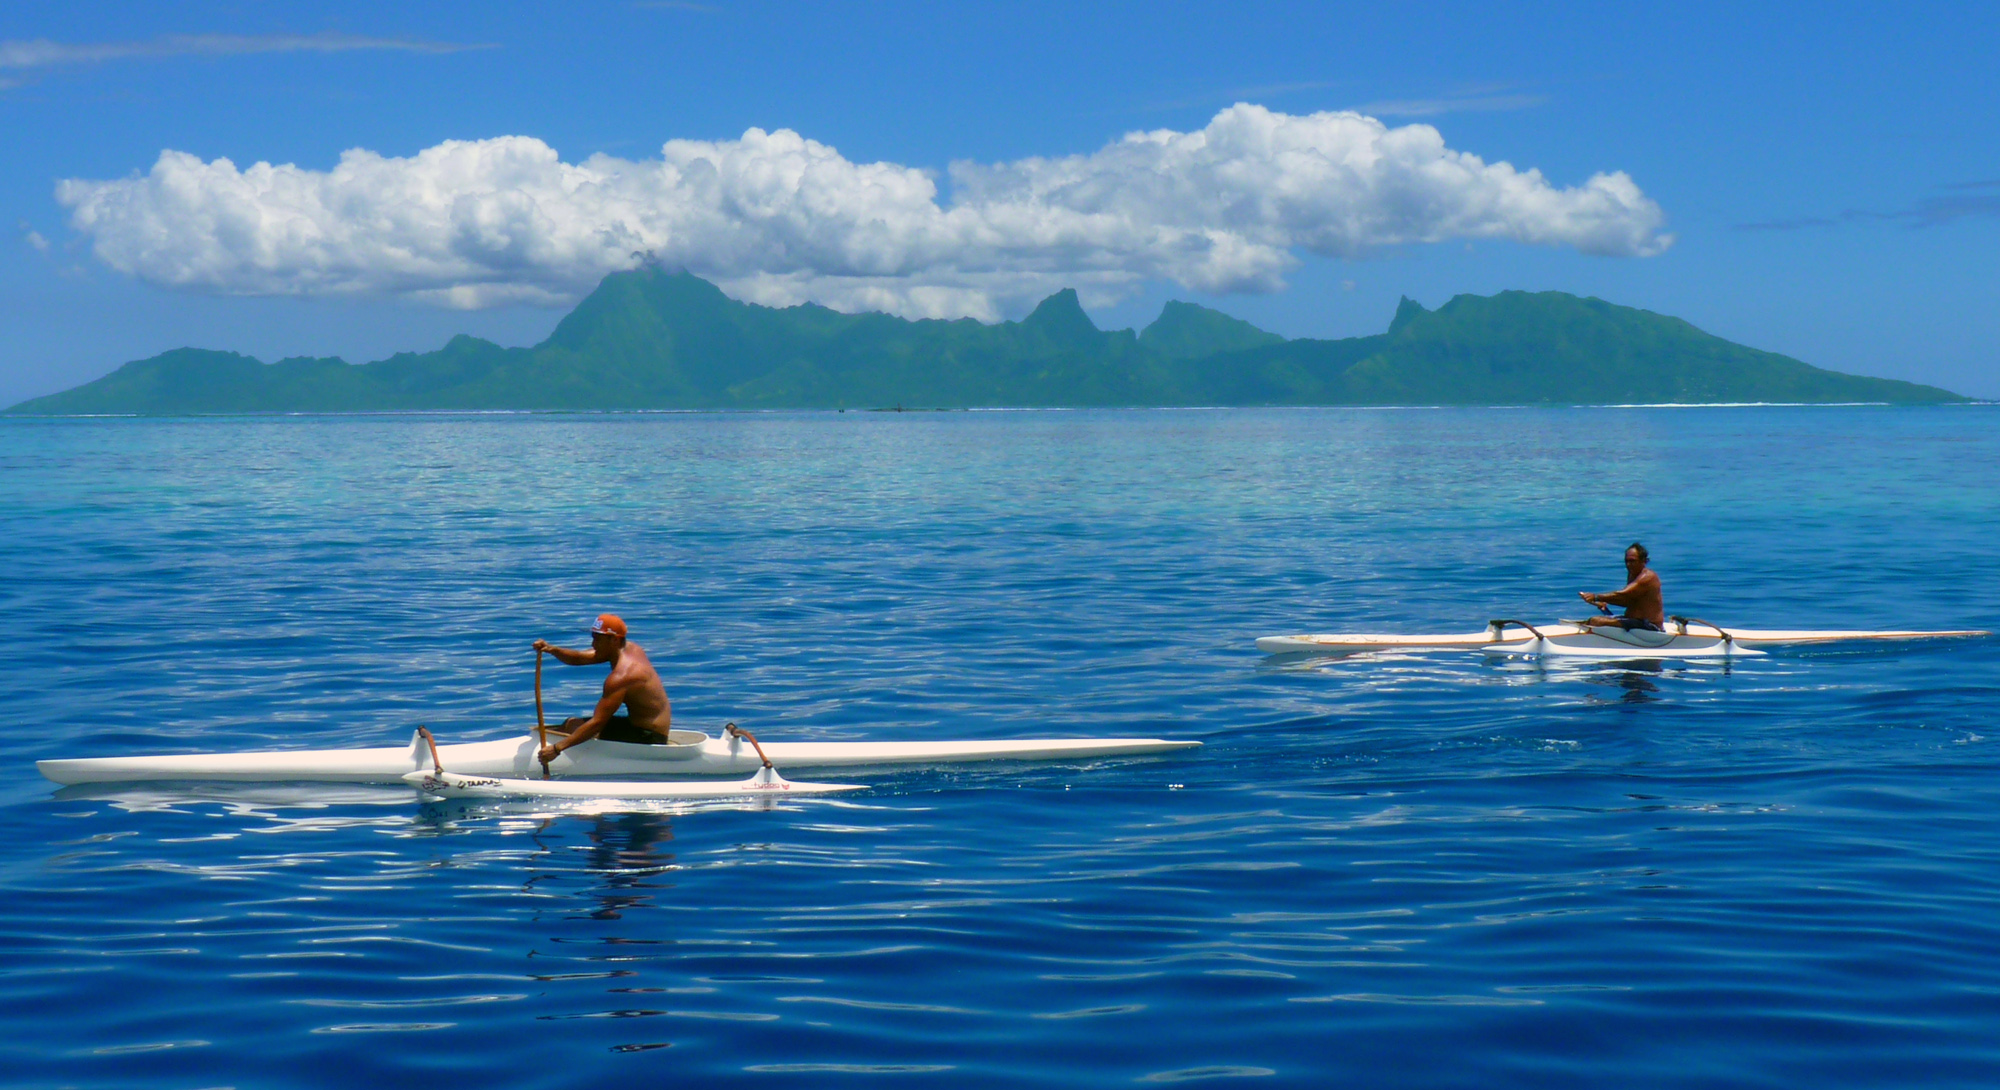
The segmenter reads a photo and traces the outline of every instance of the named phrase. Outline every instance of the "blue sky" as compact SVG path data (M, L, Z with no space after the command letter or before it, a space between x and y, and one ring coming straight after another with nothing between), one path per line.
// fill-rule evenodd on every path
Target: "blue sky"
M131 360L183 345L360 360L437 347L457 331L521 345L543 338L577 292L638 246L760 300L1014 318L1052 287L1074 282L1102 327L1143 326L1168 298L1194 299L1293 337L1379 333L1403 294L1433 307L1458 293L1558 289L1677 315L1724 337L1835 369L2000 395L2000 5L1681 5L1654 14L1614 5L781 4L716 2L410 5L12 3L0 20L0 191L11 232L0 263L0 404L73 386Z

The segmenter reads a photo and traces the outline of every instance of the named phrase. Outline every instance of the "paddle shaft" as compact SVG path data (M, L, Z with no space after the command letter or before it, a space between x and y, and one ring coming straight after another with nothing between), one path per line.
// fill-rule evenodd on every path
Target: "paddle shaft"
M537 646L535 664L534 687L535 703L537 714L538 748L546 748L546 726L542 700L541 681L543 651ZM553 777L547 761L542 761L546 780Z

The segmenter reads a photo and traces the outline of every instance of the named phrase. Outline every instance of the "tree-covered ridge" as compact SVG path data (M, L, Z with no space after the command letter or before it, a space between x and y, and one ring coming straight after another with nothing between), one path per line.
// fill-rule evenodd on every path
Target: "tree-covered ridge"
M1681 320L1558 292L1461 295L1432 312L1405 298L1386 334L1338 340L1288 340L1216 311L1176 301L1142 332L1098 330L1069 290L1052 295L1019 322L907 320L883 314L843 314L815 305L773 308L738 302L692 274L649 269L610 275L539 346L510 349L462 335L438 350L353 366L337 359L294 358L267 365L235 353L182 349L125 365L105 378L7 410L19 414L122 413L156 414L414 410L609 410L630 409L1422 404L1592 404L1646 402L1938 402L1964 399L1932 386L1840 374L1716 338Z

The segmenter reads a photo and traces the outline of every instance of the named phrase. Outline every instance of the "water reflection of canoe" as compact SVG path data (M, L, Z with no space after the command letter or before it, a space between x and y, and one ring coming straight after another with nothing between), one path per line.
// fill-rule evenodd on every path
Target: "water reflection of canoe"
M36 766L46 778L62 784L149 781L291 781L401 783L406 775L433 767L431 752L419 736L406 746L328 750L303 750L42 760ZM1041 761L1155 754L1199 746L1196 741L1124 738L1060 738L1052 739L862 742L764 742L763 749L780 769L881 766L943 765L982 761ZM557 777L639 776L643 777L745 775L764 767L754 747L741 739L675 729L669 743L647 745L595 740L570 748L551 763L550 771ZM491 778L541 778L536 738L530 735L438 746L443 767L452 773Z

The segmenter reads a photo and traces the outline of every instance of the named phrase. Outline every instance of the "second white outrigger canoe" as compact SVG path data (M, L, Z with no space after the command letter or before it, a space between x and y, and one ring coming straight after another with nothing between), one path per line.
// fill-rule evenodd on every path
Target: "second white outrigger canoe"
M408 774L433 768L433 755L421 736L413 735L408 746L41 760L36 766L45 777L60 784L161 781L303 782L403 783ZM980 761L1039 761L1156 754L1200 746L1196 741L1143 738L1062 738L976 741L814 742L764 742L763 747L771 762L784 769L955 764ZM691 777L751 774L765 766L753 746L734 736L712 737L700 731L675 729L668 743L649 745L596 740L570 748L550 763L555 777ZM536 736L527 735L436 747L443 767L452 774L499 779L541 779Z
M1982 630L1929 631L1779 630L1724 629L1698 619L1674 616L1664 632L1586 626L1570 620L1534 625L1512 620L1494 620L1482 631L1463 634L1404 635L1351 633L1260 637L1256 642L1258 649L1270 655L1313 654L1332 658L1366 652L1397 651L1472 650L1493 653L1615 659L1750 657L1765 654L1762 648L1861 641L1898 641L1984 637L1992 634Z

